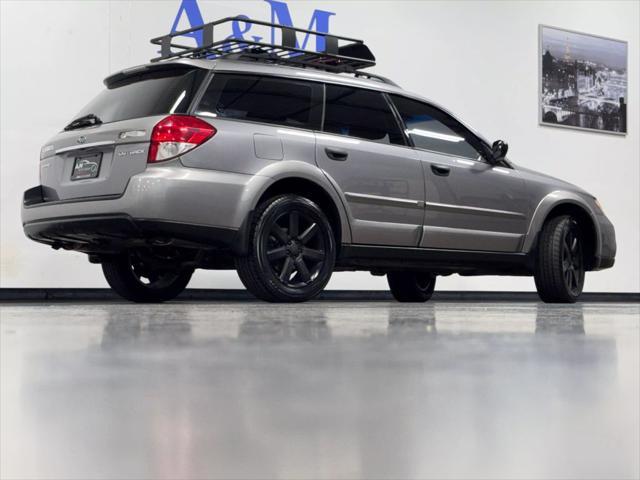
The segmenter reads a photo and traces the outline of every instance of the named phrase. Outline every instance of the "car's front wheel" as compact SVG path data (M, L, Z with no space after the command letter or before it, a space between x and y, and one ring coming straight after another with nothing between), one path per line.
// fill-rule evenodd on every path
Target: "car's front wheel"
M436 280L436 276L428 272L388 272L387 277L388 283L392 294L397 301L402 302L424 302L430 299L434 291Z
M579 225L575 219L567 214L550 219L544 226L540 236L534 276L537 290L540 297L545 303L574 303L582 292L585 276L583 245L583 237Z
M190 280L194 269L181 269L167 261L164 269L162 259L155 259L148 254L135 250L131 250L116 256L104 258L102 262L102 267L105 278L113 290L125 299L135 302L150 303L168 301L179 295L186 287Z
M332 275L336 254L336 248L332 227L322 210L311 200L297 195L285 194L270 199L262 203L255 212L250 232L250 241L248 255L236 258L236 266L240 279L248 290L258 298L272 302L302 302L315 297L326 285Z

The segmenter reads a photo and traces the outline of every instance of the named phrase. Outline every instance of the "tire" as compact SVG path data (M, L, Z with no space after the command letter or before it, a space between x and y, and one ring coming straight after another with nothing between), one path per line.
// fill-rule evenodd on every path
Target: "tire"
M582 250L583 238L579 225L575 219L567 214L550 219L545 223L540 236L534 274L536 287L541 300L547 303L575 303L582 292L585 275L583 248Z
M332 228L326 216L316 204L307 198L291 194L285 194L270 199L259 205L253 217L249 234L249 250L247 256L236 257L236 268L241 281L250 292L258 298L270 302L301 302L309 300L319 294L326 285L332 274L336 256L336 244Z
M144 303L156 303L171 300L180 294L187 286L193 273L192 269L177 272L169 270L165 271L149 270L134 252L127 252L120 255L103 260L102 265L103 273L111 288L122 297L133 302Z
M425 302L430 299L434 291L436 279L435 275L427 272L389 272L387 276L388 283L392 294L397 301L402 302Z

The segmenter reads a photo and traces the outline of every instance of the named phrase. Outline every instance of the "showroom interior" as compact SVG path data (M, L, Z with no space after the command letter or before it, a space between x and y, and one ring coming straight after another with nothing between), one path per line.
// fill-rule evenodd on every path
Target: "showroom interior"
M416 478L638 479L640 469L640 1L346 0L0 0L0 479ZM369 93L352 120L342 92ZM307 90L312 105L303 113L282 114ZM277 106L262 112L257 100L279 94ZM142 85L168 85L175 80L179 97ZM237 87L250 83L251 98L244 110ZM439 142L451 150L430 151Z

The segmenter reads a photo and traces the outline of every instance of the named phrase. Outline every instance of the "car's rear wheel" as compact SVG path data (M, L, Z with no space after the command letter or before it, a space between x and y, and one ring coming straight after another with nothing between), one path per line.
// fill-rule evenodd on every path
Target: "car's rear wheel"
M336 247L332 228L326 216L313 201L297 195L287 194L272 198L262 203L256 211L251 225L248 255L236 258L236 265L239 276L246 288L258 298L272 302L302 302L315 297L326 285L332 275L336 254Z
M436 276L428 272L388 272L387 277L388 283L392 294L397 301L402 302L424 302L430 299L434 291L436 280Z
M546 303L574 303L582 292L585 276L583 245L583 236L578 221L567 214L550 219L544 226L540 238L534 275L536 287L540 298Z
M193 269L183 269L176 267L175 263L168 260L164 269L160 258L151 260L151 255L135 250L131 250L120 255L104 258L102 262L102 267L105 278L113 290L125 299L135 302L150 303L168 301L179 295L187 286L193 273Z

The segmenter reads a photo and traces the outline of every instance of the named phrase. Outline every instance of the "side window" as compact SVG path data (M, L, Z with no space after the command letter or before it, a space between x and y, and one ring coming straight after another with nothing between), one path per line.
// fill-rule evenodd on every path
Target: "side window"
M250 75L215 74L212 79L196 111L198 115L248 120L294 127L313 129L319 129L321 113L321 85L307 82Z
M467 138L466 129L457 121L443 112L424 103L399 96L391 95L392 100L405 124L406 132L416 147L437 152L466 158L477 159L479 155L480 144L473 146Z
M326 84L326 103L323 129L325 132L356 137L382 143L404 145L406 141L387 101L381 93L362 89Z

